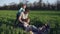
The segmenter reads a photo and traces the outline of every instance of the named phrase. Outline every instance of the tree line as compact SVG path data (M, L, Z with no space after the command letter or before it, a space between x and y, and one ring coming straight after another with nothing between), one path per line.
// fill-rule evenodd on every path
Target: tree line
M28 2L26 4L29 9L34 10L60 10L60 1L58 1L54 4L50 4L48 1L47 4L43 3L42 4L42 0L39 0L39 2L34 2L33 4L31 3L27 4ZM11 5L5 5L2 7L0 7L1 10L5 10L3 9L10 10L16 10L20 9L22 4L24 3L22 2L18 3L20 4L11 3Z

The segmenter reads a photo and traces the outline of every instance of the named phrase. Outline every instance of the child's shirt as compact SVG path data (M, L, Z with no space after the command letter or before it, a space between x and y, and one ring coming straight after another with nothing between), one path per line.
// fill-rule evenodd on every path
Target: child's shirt
M23 8L19 8L21 9L17 12L24 12L26 10Z
M24 8L20 8L17 14L18 15L22 14L20 13L23 12L26 10Z

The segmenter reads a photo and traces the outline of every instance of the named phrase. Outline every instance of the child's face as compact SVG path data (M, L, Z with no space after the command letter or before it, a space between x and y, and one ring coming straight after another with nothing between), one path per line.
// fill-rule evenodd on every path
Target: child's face
M26 5L24 5L23 7L25 10L26 6Z

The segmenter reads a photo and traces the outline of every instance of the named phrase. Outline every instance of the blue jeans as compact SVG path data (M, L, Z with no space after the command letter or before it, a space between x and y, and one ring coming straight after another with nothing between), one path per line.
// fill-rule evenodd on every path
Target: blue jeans
M30 25L27 27L26 28L27 33L28 31L37 32L38 32L38 31L37 27L33 26L34 25Z

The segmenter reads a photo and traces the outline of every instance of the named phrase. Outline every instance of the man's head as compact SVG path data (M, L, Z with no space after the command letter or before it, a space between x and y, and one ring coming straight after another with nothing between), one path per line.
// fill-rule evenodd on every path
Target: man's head
M24 4L21 6L25 9L26 8L26 4Z

